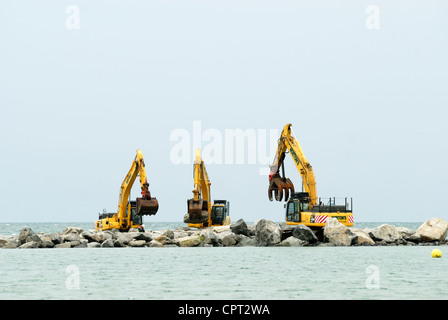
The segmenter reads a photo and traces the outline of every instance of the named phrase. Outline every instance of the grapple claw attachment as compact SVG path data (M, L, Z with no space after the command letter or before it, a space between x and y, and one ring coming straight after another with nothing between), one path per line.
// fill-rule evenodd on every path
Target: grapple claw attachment
M273 197L278 201L283 201L283 197L286 202L289 198L290 194L294 193L294 186L290 179L288 178L283 178L279 176L275 177L274 177L270 180L270 184L268 190L268 196L270 201L273 201Z

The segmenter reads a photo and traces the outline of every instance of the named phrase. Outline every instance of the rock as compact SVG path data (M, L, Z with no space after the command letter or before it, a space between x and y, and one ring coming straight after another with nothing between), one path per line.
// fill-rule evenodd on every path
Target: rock
M445 240L447 235L448 229L448 223L444 219L438 218L431 218L419 227L416 232L420 235L422 241L426 242L435 241L439 241L441 242Z
M110 239L107 239L102 242L101 245L102 248L110 248L114 247L114 241L111 237Z
M48 235L50 239L55 245L63 243L63 241L61 235L58 233L52 233L48 234Z
M163 247L163 244L160 242L154 239L150 241L147 245L149 247Z
M19 238L10 238L7 243L2 246L2 248L7 249L13 249L18 248L21 244L20 240L17 239Z
M375 245L375 241L372 240L368 234L368 233L360 229L356 228L350 228L350 229L355 235L356 236L354 240L353 239L353 244L358 245Z
M417 243L421 241L421 237L420 234L413 230L409 228L403 227L397 227L397 231L399 232L401 238L402 238L407 241L411 241L412 242Z
M136 233L133 233L134 239L135 240L142 240L146 242L150 242L152 239L151 235L147 232L140 232Z
M114 247L126 247L126 243L125 245L121 240L117 239L116 240L112 240L113 242Z
M396 227L392 225L388 224L383 224L371 230L370 229L369 236L376 242L384 241L387 243L391 243L397 241L400 237L400 235Z
M80 234L82 238L86 239L90 242L96 242L100 243L104 241L105 240L103 231L101 230L96 231L86 230L88 231L84 231Z
M230 231L230 226L228 225L224 226L221 226L213 227L213 232L218 233Z
M259 219L255 224L255 237L257 241L260 246L269 246L274 245L280 242L281 238L281 229L277 224L270 220L264 219Z
M69 232L71 233L62 234L61 237L64 242L80 241L80 237L79 234L74 232Z
M247 236L249 236L249 231L247 225L243 219L240 219L234 223L230 225L230 230L235 234L241 234Z
M21 245L20 246L19 248L23 249L30 248L39 248L41 242L31 241L29 241Z
M300 224L295 228L293 229L292 236L300 240L308 242L312 244L316 243L318 240L316 236L312 230L307 226Z
M137 233L118 233L117 236L117 240L118 240L124 244L126 245L133 240L134 240L134 235Z
M52 248L56 245L50 240L43 240L41 243L40 247L45 248Z
M183 247L191 247L199 245L201 242L200 236L196 235L192 235L194 236L188 236L180 238L175 239L175 242L178 246Z
M232 232L228 232L223 238L222 236L222 245L225 246L232 246L236 245L239 239L237 235Z
M146 241L144 240L133 240L129 242L128 246L133 247L142 247L146 245Z
M174 231L172 230L166 230L161 234L170 239L174 239Z
M19 240L21 244L23 244L30 241L36 241L33 239L37 239L35 238L36 236L38 237L31 228L26 227L22 229L19 235L18 240Z
M256 246L257 244L257 242L255 238L242 235L239 235L239 240L236 246L240 247L249 246Z
M61 235L65 235L70 233L74 233L78 235L80 235L83 231L83 229L78 227L68 227L62 231L61 234Z
M304 246L308 244L309 243L293 236L287 238L275 246L291 246L295 247Z
M326 222L324 229L323 235L324 237L324 241L331 243L337 246L350 246L353 240L356 236L351 232L349 228L341 223L335 218L329 217Z
M57 244L53 247L56 248L71 248L71 246L70 242L65 242L63 243Z
M222 239L215 233L209 229L205 229L200 232L199 236L201 240L203 246L218 246L222 245Z
M98 242L88 242L87 244L87 248L96 248L101 247L101 244Z

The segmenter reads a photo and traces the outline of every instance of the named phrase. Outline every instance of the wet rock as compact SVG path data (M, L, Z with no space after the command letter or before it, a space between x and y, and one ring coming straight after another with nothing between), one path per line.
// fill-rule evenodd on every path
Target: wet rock
M71 233L62 234L61 237L64 242L80 241L80 237L78 233L70 232Z
M370 229L369 235L375 242L379 242L383 241L387 243L392 243L396 241L400 238L400 235L396 227L392 225L388 224L383 224L371 230Z
M13 249L18 248L21 244L20 240L17 239L19 238L10 238L12 239L8 239L8 241L1 247L4 249Z
M324 235L324 241L331 243L337 246L350 246L353 240L357 236L351 232L349 228L341 223L335 218L329 218L327 220L324 229L323 237Z
M277 224L270 220L265 219L261 219L255 222L255 237L257 241L259 246L270 246L275 245L280 242L281 238L281 229Z
M250 237L242 235L239 235L239 242L235 245L239 247L252 246L257 246L257 241L254 237Z
M298 239L309 243L312 244L316 243L318 240L316 236L312 230L307 226L300 224L292 231L292 236Z
M421 240L425 242L436 241L445 241L447 235L448 229L448 223L444 219L438 218L431 218L424 223L418 228L416 232L420 234Z

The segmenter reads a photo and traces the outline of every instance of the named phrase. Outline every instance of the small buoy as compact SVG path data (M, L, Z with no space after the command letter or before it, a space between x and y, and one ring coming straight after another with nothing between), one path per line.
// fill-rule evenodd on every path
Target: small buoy
M436 249L432 250L431 254L433 258L440 258L442 255L441 251L439 249Z

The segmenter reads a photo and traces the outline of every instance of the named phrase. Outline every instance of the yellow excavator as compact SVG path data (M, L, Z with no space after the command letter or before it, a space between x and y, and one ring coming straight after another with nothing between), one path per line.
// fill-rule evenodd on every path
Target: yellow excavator
M347 226L353 226L353 203L352 199L344 198L344 204L336 204L336 197L330 198L328 202L324 203L317 197L316 182L314 173L312 167L306 158L297 140L292 133L292 124L287 124L283 129L280 137L278 141L278 145L274 160L270 168L268 194L269 201L273 201L273 197L278 201L287 200L285 205L286 211L286 224L293 225L303 224L313 228L320 228L324 227L328 217L337 218L339 222ZM302 192L295 192L294 185L291 180L285 177L284 159L287 152L290 154L302 178ZM282 175L279 174L281 169Z
M151 196L147 179L144 160L141 150L137 150L137 154L128 173L122 183L119 196L118 211L115 213L103 213L99 215L99 219L95 223L95 230L119 229L121 231L127 231L131 228L142 228L142 216L147 215L154 215L157 213L159 206L157 199ZM142 197L137 197L135 202L128 200L133 185L137 175L139 175Z
M210 187L211 183L208 176L204 163L201 157L201 153L200 149L196 149L195 160L193 167L194 171L194 181L193 198L187 200L188 213L184 217L184 223L188 223L188 227L202 228L227 225L231 223L229 212L230 203L226 200L215 200L213 204L211 202L211 191Z

